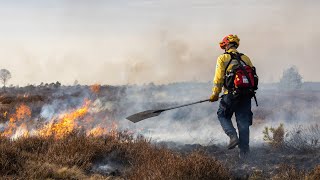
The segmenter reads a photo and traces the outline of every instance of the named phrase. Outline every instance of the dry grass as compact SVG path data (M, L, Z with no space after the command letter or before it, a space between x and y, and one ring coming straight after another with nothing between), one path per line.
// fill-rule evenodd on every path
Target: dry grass
M139 179L143 178L150 179L229 179L229 172L216 160L208 156L201 152L194 152L185 156L162 147L157 147L151 144L143 138L134 139L121 135L117 138L103 137L88 137L75 132L57 141L52 137L47 138L35 137L31 137L21 138L14 141L11 141L3 137L0 138L0 176L7 178L44 179L104 179L111 178L106 175L102 175L94 174L91 170L94 164L101 161L106 157L112 153L115 161L120 163L127 169L117 178L134 179Z
M310 172L301 171L292 166L286 165L281 165L277 174L276 174L270 179L277 180L294 180L292 179L299 180L320 180L320 165L319 165L316 167Z
M21 154L19 149L13 146L10 146L10 142L2 139L1 141L0 148L0 174L3 175L11 175L18 174L20 169L22 168L24 163L23 160L23 155Z
M306 173L302 171L300 171L293 167L288 165L281 165L279 169L277 174L272 177L273 180L291 180L293 179L298 180L302 179L301 180L306 178Z
M303 171L304 170L299 170L293 166L287 165L282 163L273 175L271 175L271 177L265 174L261 171L257 172L255 172L248 178L251 180L262 180L266 179L279 180L320 180L320 165L316 166L314 169L309 172Z
M308 178L310 180L320 180L320 165L319 165L316 167L309 173Z
M232 179L230 171L214 158L201 151L196 151L186 154L182 154L158 145L153 145L147 140L141 137L134 139L132 137L122 134L117 137L98 137L86 136L78 132L74 132L61 139L54 139L54 137L42 138L44 137L25 137L12 141L4 137L0 137L0 176L9 179L178 179ZM320 165L313 170L309 172L297 170L294 166L281 165L275 174L271 176L262 172L258 172L251 175L249 179L263 179L267 178L276 179L300 179L311 180L320 178ZM108 158L124 167L119 175L119 172L116 177L111 174L100 174L92 171L94 165L98 163L106 163L103 159Z
M221 163L211 157L205 155L205 153L197 151L192 153L185 156L182 155L162 147L154 147L150 146L144 141L140 141L136 143L129 153L129 157L135 157L135 159L131 159L132 165L130 172L128 174L129 179L141 179L141 177L148 179L214 179L229 179L230 177L229 172L223 167Z

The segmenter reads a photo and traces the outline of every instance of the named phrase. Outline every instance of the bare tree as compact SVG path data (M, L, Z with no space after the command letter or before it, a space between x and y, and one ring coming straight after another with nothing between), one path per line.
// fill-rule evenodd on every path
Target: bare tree
M6 69L1 69L0 72L0 81L1 81L3 85L3 89L5 90L6 85L7 81L11 78L11 74L10 71L9 71Z

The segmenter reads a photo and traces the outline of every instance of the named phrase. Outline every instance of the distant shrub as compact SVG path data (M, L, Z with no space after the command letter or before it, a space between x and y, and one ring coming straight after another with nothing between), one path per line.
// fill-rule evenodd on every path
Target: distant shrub
M271 127L265 127L264 131L263 132L264 137L263 140L269 144L274 148L280 148L284 146L284 138L285 134L284 125L281 123L277 128Z
M61 83L58 81L54 84L54 88L58 88L61 87Z
M285 70L284 71L282 77L281 77L279 85L280 89L291 90L293 90L298 89L302 87L302 77L299 73L297 68L294 66L293 66Z

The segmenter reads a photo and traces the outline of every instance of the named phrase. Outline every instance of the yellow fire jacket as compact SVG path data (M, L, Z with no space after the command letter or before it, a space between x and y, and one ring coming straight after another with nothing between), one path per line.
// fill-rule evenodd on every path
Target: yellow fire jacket
M228 54L223 54L219 56L217 60L215 74L213 81L213 89L212 87L213 94L220 94L220 93L222 90L224 82L225 72L226 67L231 59L231 56ZM241 58L246 64L252 67L253 67L253 65L250 59L246 55L242 55ZM234 59L230 64L227 70L228 71L232 69L233 65L234 65L238 64L237 60ZM227 52L231 53L234 52L239 52L235 49L229 49ZM226 89L224 87L224 94L226 94L228 93Z

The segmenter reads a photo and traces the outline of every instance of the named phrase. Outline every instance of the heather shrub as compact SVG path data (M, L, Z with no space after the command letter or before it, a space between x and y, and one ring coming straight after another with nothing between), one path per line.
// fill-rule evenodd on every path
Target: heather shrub
M272 148L280 148L284 146L284 139L285 133L284 126L285 125L281 124L279 126L275 128L273 127L265 127L264 131L263 132L264 137L263 140L269 144Z
M303 171L296 168L294 166L282 164L279 168L276 174L274 174L271 178L271 179L276 180L315 180L320 180L320 165L316 166L314 169L309 172Z
M279 166L278 172L270 179L277 180L303 180L306 174L305 172L297 170L295 167L288 165L283 164Z
M320 180L320 165L319 165L313 169L309 174L306 179L309 180Z
M9 142L4 143L3 140L0 145L0 175L4 176L18 174L22 169L24 165L24 157L20 154L20 150L15 147L12 146L11 147Z
M218 161L203 152L198 151L183 155L163 147L152 144L149 140L139 137L134 139L130 136L120 134L116 137L102 136L96 137L77 132L73 132L60 139L55 139L55 136L45 137L22 137L15 140L10 140L3 137L0 138L0 176L15 179L23 178L30 179L105 179L111 175L107 174L95 174L92 170L94 164L99 163L103 163L105 158L122 164L125 170L116 176L127 179L141 179L142 177L148 179L230 179L229 171Z

